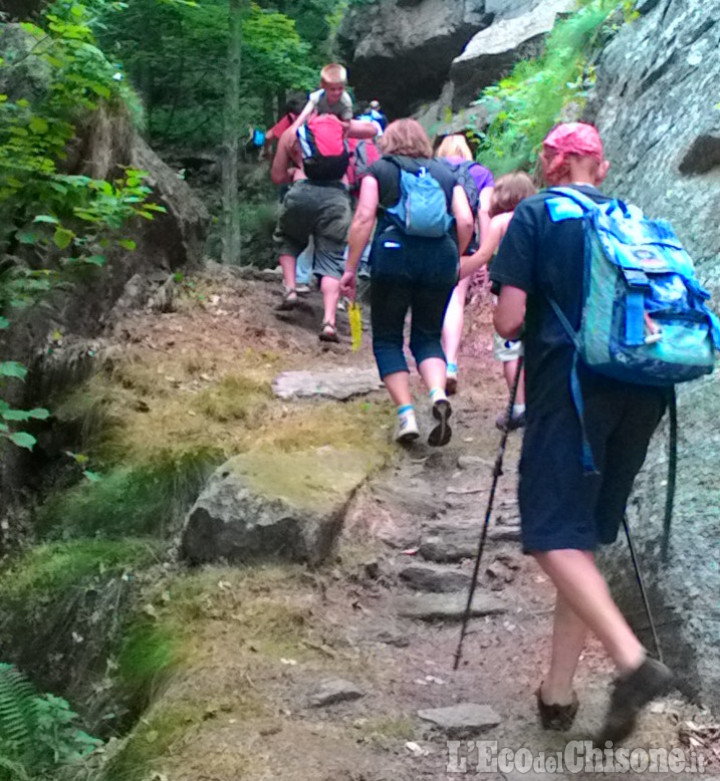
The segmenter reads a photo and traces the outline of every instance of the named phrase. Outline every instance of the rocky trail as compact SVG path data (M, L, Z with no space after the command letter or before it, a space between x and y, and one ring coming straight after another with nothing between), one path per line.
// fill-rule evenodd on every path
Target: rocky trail
M308 447L326 448L322 433L351 447L379 448L360 487L353 491L333 554L318 567L287 563L228 566L218 563L176 571L173 583L148 598L160 618L170 610L187 635L181 667L162 687L129 740L135 757L146 755L156 781L262 781L406 781L477 776L492 779L584 777L549 765L526 766L528 752L517 755L518 767L478 768L478 752L469 749L468 740L497 741L497 748L529 749L532 758L564 751L568 741L590 739L602 723L613 673L600 646L592 643L583 655L577 680L581 709L570 734L543 732L538 724L534 696L549 654L553 590L536 564L520 553L515 499L520 433L510 434L460 670L451 669L500 438L493 421L506 396L501 374L492 357L489 306L482 301L472 306L459 393L453 401L453 440L441 450L421 443L403 451L392 444L393 412L377 385L367 332L360 353L351 353L347 318L340 313L341 345L321 345L317 338L319 294L311 294L294 314L273 313L280 289L272 272L256 272L248 279L218 267L189 285L171 312L130 316L115 328L117 341L132 349L135 369L146 360L159 365L155 373L179 392L216 384L229 369L274 382L275 399L239 421L226 422L216 434L243 451L251 441L280 448L301 463ZM690 762L692 747L703 753L707 777L720 778L717 736L710 713L675 696L651 706L628 746L679 748ZM158 406L151 399L137 416L151 430L153 415L166 415L165 442L200 437L192 417L169 424L175 402L167 395ZM189 381L163 364L176 351L196 362ZM349 376L358 383L350 400L338 400L349 387ZM120 761L117 778L135 777ZM354 416L337 428L350 408Z

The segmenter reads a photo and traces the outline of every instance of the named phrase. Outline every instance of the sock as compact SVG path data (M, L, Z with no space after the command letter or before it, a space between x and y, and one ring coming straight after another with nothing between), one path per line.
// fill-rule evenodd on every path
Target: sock
M447 397L445 391L441 388L431 388L429 392L430 399L433 404L443 400L447 401Z
M407 418L413 416L414 416L414 409L412 404L408 404L406 405L402 405L397 408L397 414L399 419Z
M526 406L523 402L523 404L513 404L512 414L514 418L520 417L524 412L525 414Z
M447 372L457 374L458 372L458 365L455 363L447 363Z

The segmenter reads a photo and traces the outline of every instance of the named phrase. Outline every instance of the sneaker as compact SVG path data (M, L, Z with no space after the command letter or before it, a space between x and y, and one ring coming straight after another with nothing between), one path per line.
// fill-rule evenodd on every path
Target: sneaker
M431 431L428 437L428 444L432 446L444 446L450 441L452 434L452 430L447 421L451 415L452 410L449 401L445 398L440 398L432 405L432 413L434 418L438 421L435 427Z
M456 364L449 363L447 366L446 377L446 395L453 395L457 392L458 378L458 368Z
M298 295L306 295L311 292L311 288L309 284L301 283L296 285L295 290Z
M511 431L524 427L526 424L526 414L523 412L517 415L511 415L508 423L507 413L503 412L496 418L496 426L499 430L504 431L506 430Z
M398 422L395 439L399 444L406 444L416 440L419 436L419 430L417 424L416 419L414 414L406 414L398 418Z
M276 308L276 311L290 311L294 309L298 302L296 288L286 289L281 302Z
M655 698L669 692L672 688L674 677L670 669L658 660L647 658L638 668L629 674L617 680L612 695L605 723L595 744L603 748L606 741L619 742L629 735L634 729L637 716L645 705Z

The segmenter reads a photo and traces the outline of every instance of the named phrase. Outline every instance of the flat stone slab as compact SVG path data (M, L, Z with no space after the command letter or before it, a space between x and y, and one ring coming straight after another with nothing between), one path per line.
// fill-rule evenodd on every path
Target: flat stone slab
M455 621L462 620L465 613L467 601L467 593L458 592L451 594L425 594L414 596L399 597L396 603L398 614L402 617L428 621L437 620ZM491 595L480 592L474 596L470 612L471 617L477 617L504 613L507 609L506 605Z
M343 679L326 679L320 683L319 687L310 694L309 699L310 704L314 707L323 707L342 702L355 700L362 697L366 694L353 683Z
M483 519L437 524L427 527L420 540L419 553L425 560L438 563L450 563L476 557L482 530ZM520 525L515 523L504 525L491 520L487 535L486 542L501 541L507 541L514 542L520 540Z
M277 376L273 382L273 392L280 398L287 400L318 397L345 400L361 395L366 395L383 387L376 368L359 369L355 368L343 368L326 371L296 371L284 372Z
M421 710L416 713L420 718L433 723L450 737L457 738L465 738L480 734L500 724L503 720L490 706L472 703L459 703L459 704L442 708Z
M408 585L415 590L436 593L452 593L469 589L471 581L470 574L459 570L423 564L412 564L401 569L398 576Z

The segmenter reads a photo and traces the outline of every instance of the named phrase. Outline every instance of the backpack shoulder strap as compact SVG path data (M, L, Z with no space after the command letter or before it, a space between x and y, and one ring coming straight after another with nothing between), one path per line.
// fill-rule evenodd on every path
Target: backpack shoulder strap
M548 194L560 196L568 198L572 200L577 204L582 207L585 212L594 211L598 206L594 200L580 191L570 187L557 187L550 188L545 191Z

